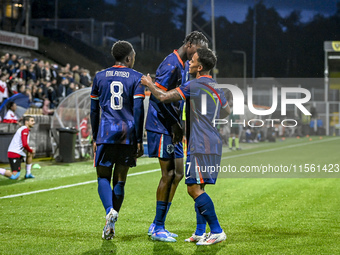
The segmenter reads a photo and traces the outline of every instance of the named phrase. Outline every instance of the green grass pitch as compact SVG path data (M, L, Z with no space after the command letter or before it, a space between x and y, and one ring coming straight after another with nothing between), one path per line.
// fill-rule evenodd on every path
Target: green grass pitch
M176 243L153 242L147 235L147 230L155 214L155 194L160 175L157 159L142 158L138 160L136 168L130 169L125 191L125 199L116 226L116 237L111 241L101 240L102 229L105 222L105 212L98 196L95 170L90 161L70 164L63 164L50 161L34 161L41 165L41 169L32 169L36 179L24 180L22 175L18 181L12 181L0 175L0 254L235 254L340 254L340 222L339 218L340 206L340 173L336 169L336 164L340 164L340 137L313 137L309 138L279 140L275 143L241 144L242 151L230 151L224 146L222 166L233 166L237 171L243 166L285 166L297 169L295 174L283 173L222 173L215 186L208 186L206 190L214 202L216 211L222 227L228 236L226 241L212 246L198 247L192 243L185 243L184 239L190 236L195 228L194 203L187 193L183 180L179 186L166 221L166 228L179 235ZM321 173L311 172L319 167ZM333 171L327 172L333 163Z

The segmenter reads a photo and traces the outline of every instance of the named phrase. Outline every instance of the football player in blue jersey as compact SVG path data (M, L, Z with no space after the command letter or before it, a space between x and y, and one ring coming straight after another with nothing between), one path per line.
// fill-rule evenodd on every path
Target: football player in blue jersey
M220 114L220 108L226 109L223 112L224 118L230 114L230 108L222 90L215 88L217 84L209 74L211 69L215 66L217 60L215 55L210 49L204 48L199 48L190 61L189 73L195 76L196 79L189 81L182 86L166 92L154 85L149 75L142 77L142 84L148 86L152 94L163 103L167 103L182 100L186 100L187 107L186 112L188 146L185 179L189 195L194 199L197 223L195 233L184 241L191 242L197 242L197 245L210 245L226 240L226 235L220 225L215 212L214 205L211 199L204 189L206 184L215 184L221 159L222 149L222 140L218 131L214 125L214 121ZM206 223L208 222L210 229L210 233L206 235Z
M158 157L162 174L157 190L156 199L157 199L156 210L156 214L153 222L148 229L148 234L154 240L170 242L175 242L177 235L166 230L164 225L167 213L169 209L177 187L180 181L183 177L183 148L182 144L183 134L181 124L181 108L179 102L173 102L170 104L164 104L151 95L150 98L146 124L149 157ZM188 79L188 60L190 60L198 48L204 47L208 47L208 40L201 32L195 31L187 35L182 46L166 57L159 66L156 72L155 82L156 86L164 91L171 90L185 83Z
M135 52L132 45L126 41L118 41L112 47L111 53L115 59L115 65L97 73L94 79L91 94L91 121L94 145L95 160L95 164L98 180L98 192L103 205L106 211L106 223L103 230L102 238L109 240L115 236L115 223L118 217L118 213L124 200L124 187L129 167L136 167L136 158L140 157L143 153L143 142L142 140L143 132L144 110L143 101L145 97L144 87L141 83L142 74L132 69L135 59ZM114 165L113 175L112 179L112 171ZM111 188L111 178L113 187Z

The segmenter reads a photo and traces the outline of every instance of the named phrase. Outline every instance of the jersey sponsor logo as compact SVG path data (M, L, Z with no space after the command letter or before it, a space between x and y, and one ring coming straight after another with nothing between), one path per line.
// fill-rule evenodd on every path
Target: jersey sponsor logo
M166 148L167 152L167 153L172 154L174 151L174 145L173 144L169 144L168 146L167 144L167 150Z
M121 71L106 71L106 77L110 77L114 76L126 78L129 78L130 73L129 72Z

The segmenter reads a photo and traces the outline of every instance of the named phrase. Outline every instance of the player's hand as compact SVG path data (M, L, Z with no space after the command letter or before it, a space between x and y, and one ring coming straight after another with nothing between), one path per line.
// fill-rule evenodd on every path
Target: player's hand
M181 125L178 123L177 123L172 126L172 135L173 143L178 144L180 142L182 142L183 136L183 131Z
M93 149L94 157L95 159L96 150L97 148L96 143L94 140L92 145Z
M152 83L152 79L149 73L147 76L145 76L143 75L141 79L141 83L145 86L151 86L149 85L154 83Z
M137 143L137 153L136 158L137 158L141 157L144 153L144 148L143 143Z

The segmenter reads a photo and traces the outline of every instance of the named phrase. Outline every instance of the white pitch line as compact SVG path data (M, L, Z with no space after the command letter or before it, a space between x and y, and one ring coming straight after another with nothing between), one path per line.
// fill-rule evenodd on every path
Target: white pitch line
M267 152L277 151L278 150L297 147L313 144L327 142L337 140L339 140L340 138L331 138L333 139L328 139L310 142L299 144L290 145L276 148L274 149L270 149L252 152L231 156L223 157L222 160L227 159L234 158L251 155ZM0 197L0 199L11 198L28 195L40 193L49 191L56 190L73 187L92 183L97 182L97 180L94 180L90 181L79 183L61 186L47 189L45 189L29 192L18 194L11 195ZM161 170L159 169L153 169L155 170L151 170L140 172L129 174L126 176L132 176L145 174L155 172Z
M47 189L37 190L35 191L18 194L11 195L0 197L0 199L12 198L16 197L23 196L40 193L45 192L62 189L67 188L84 185L97 182L97 180L94 180L90 181L68 185L60 186L56 187ZM133 176L145 174L155 172L160 171L160 169L153 169L155 170L150 170L141 172L133 173L127 175L129 178L129 176Z
M332 138L330 139L321 140L317 141L313 141L300 144L296 144L292 145L284 146L272 149L269 149L257 151L246 153L236 155L232 156L227 156L222 158L222 160L234 158L251 155L263 153L267 152L271 152L275 151L289 148L293 148L302 146L314 144L326 142L337 140L339 140L340 138Z

